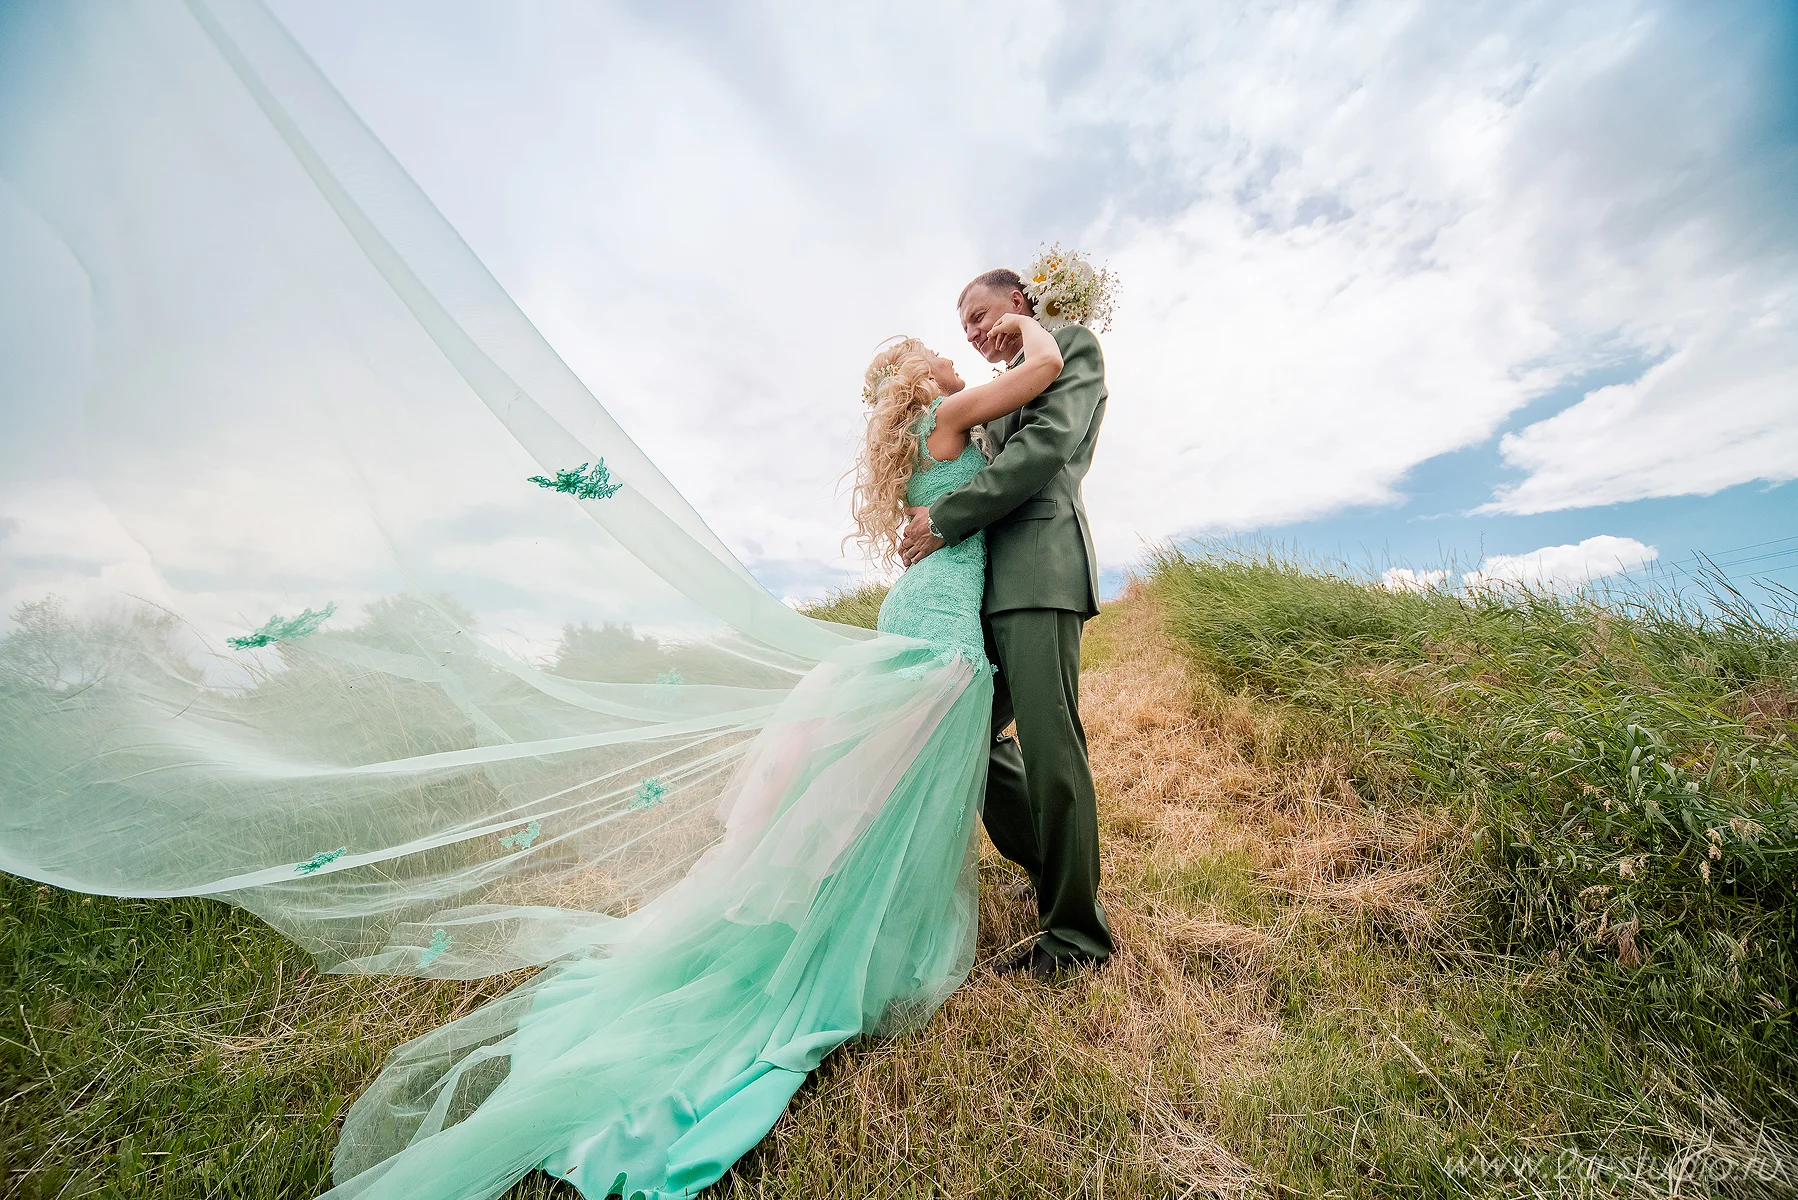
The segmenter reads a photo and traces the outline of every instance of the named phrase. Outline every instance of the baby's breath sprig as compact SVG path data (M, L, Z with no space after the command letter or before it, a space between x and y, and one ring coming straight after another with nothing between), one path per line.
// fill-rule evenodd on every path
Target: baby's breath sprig
M876 397L876 392L880 382L885 379L897 375L899 366L895 363L890 363L877 368L873 373L872 381L864 386L862 390L862 396L865 402L873 403Z

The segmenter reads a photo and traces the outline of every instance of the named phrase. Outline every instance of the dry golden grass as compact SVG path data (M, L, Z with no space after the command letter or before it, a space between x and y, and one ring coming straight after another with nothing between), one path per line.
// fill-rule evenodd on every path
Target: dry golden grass
M1342 804L1343 771L1326 759L1292 758L1288 736L1248 702L1224 694L1172 650L1152 595L1135 587L1091 628L1081 698L1101 807L1103 896L1120 948L1106 968L1057 985L1021 984L991 974L990 964L1034 932L1034 907L1009 893L1020 876L984 846L979 967L926 1030L894 1041L848 1047L830 1060L780 1124L723 1189L725 1196L810 1195L813 1181L832 1180L832 1194L863 1196L1217 1196L1267 1193L1271 1186L1225 1138L1224 1127L1241 1124L1239 1097L1267 1072L1286 1025L1273 977L1281 954L1304 953L1314 924L1367 921L1412 936L1426 936L1438 923L1432 902L1440 877L1432 857L1448 831L1392 820Z

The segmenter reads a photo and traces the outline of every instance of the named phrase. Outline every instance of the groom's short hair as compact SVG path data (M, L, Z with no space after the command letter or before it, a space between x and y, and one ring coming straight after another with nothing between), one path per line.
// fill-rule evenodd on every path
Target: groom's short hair
M1034 316L1034 303L1025 287L1020 274L1008 268L996 268L984 272L977 276L964 287L957 300L958 311L965 302L968 294L978 288L990 289L1002 295L1009 295L1013 290L1023 294L1027 308Z

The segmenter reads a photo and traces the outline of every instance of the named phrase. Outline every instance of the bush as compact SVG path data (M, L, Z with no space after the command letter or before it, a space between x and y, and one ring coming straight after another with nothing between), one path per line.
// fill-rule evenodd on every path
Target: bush
M823 600L799 607L799 612L816 619L871 629L875 628L880 607L889 589L887 585L876 582L867 582L851 588L833 591Z
M1149 573L1190 653L1235 688L1299 707L1355 764L1357 791L1382 805L1453 805L1466 815L1488 951L1574 964L1614 997L1627 1029L1682 1043L1710 1058L1771 1067L1789 1079L1798 1044L1792 1014L1798 903L1792 876L1798 835L1798 644L1787 614L1765 611L1717 583L1696 600L1647 592L1561 596L1511 590L1467 595L1441 590L1402 592L1266 554L1169 552L1156 558Z

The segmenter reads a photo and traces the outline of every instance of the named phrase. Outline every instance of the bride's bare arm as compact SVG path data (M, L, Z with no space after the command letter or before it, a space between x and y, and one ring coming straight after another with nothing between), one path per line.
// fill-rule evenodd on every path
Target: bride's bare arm
M998 338L1010 333L1021 336L1025 361L990 382L967 388L943 401L936 412L936 429L961 434L974 426L1015 411L1043 392L1058 376L1064 363L1055 338L1031 317L1007 313L994 327L988 336Z

